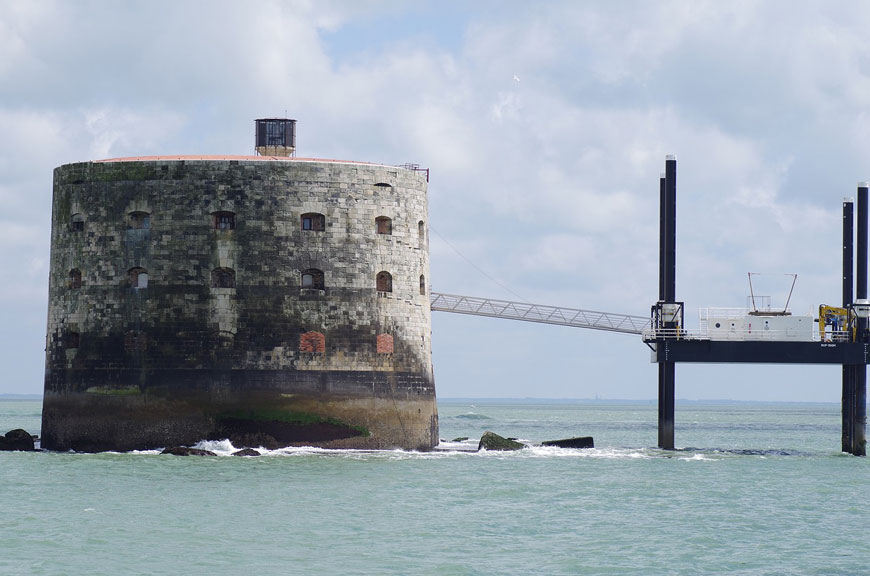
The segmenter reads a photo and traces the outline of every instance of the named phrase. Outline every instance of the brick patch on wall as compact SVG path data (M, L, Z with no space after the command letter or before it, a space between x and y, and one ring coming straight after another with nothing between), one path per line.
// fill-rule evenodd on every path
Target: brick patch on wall
M300 336L300 343L299 350L302 352L317 353L325 353L325 338L322 333L310 331L305 333Z
M377 354L392 354L394 349L394 343L393 336L386 334L379 334L376 339L377 345Z

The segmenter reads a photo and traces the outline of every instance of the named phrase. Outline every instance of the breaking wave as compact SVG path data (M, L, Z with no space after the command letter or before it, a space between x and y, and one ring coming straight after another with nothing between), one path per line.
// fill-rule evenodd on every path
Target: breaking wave
M489 420L493 419L484 415L472 412L468 412L468 413L456 415L454 418L466 420Z

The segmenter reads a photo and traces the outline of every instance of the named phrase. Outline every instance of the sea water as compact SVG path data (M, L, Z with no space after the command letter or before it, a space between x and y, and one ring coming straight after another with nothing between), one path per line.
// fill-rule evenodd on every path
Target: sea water
M657 414L655 403L443 401L439 401L442 443L439 450L427 453L395 451L328 451L306 448L273 451L254 458L231 457L234 448L227 442L201 443L220 457L176 457L151 453L0 453L0 574L93 575L176 574L753 574L870 574L869 460L841 454L839 406L831 404L678 404L676 413L676 452L655 449ZM580 435L594 435L596 448L587 450L533 447L515 453L472 452L485 429L529 443ZM39 433L40 401L0 401L0 432L19 427Z

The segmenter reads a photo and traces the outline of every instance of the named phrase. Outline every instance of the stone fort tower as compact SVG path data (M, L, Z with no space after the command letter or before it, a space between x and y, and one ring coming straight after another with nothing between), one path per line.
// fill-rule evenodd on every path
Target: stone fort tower
M257 120L257 156L167 156L113 159L64 165L55 169L42 445L47 449L91 451L153 448L228 437L237 445L274 447L295 444L335 447L428 449L438 443L438 424L430 345L429 263L427 233L427 173L415 169L364 163L295 158L295 121L284 119Z

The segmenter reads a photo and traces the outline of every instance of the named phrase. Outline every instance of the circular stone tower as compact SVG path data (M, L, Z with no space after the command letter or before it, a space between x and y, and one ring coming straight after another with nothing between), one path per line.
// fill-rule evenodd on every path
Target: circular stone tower
M438 422L431 359L426 174L418 170L363 163L260 156L234 157L184 156L127 158L65 165L55 169L42 445L47 449L89 451L142 449L229 438L237 445L273 447L298 444L331 447L429 449L438 443Z

